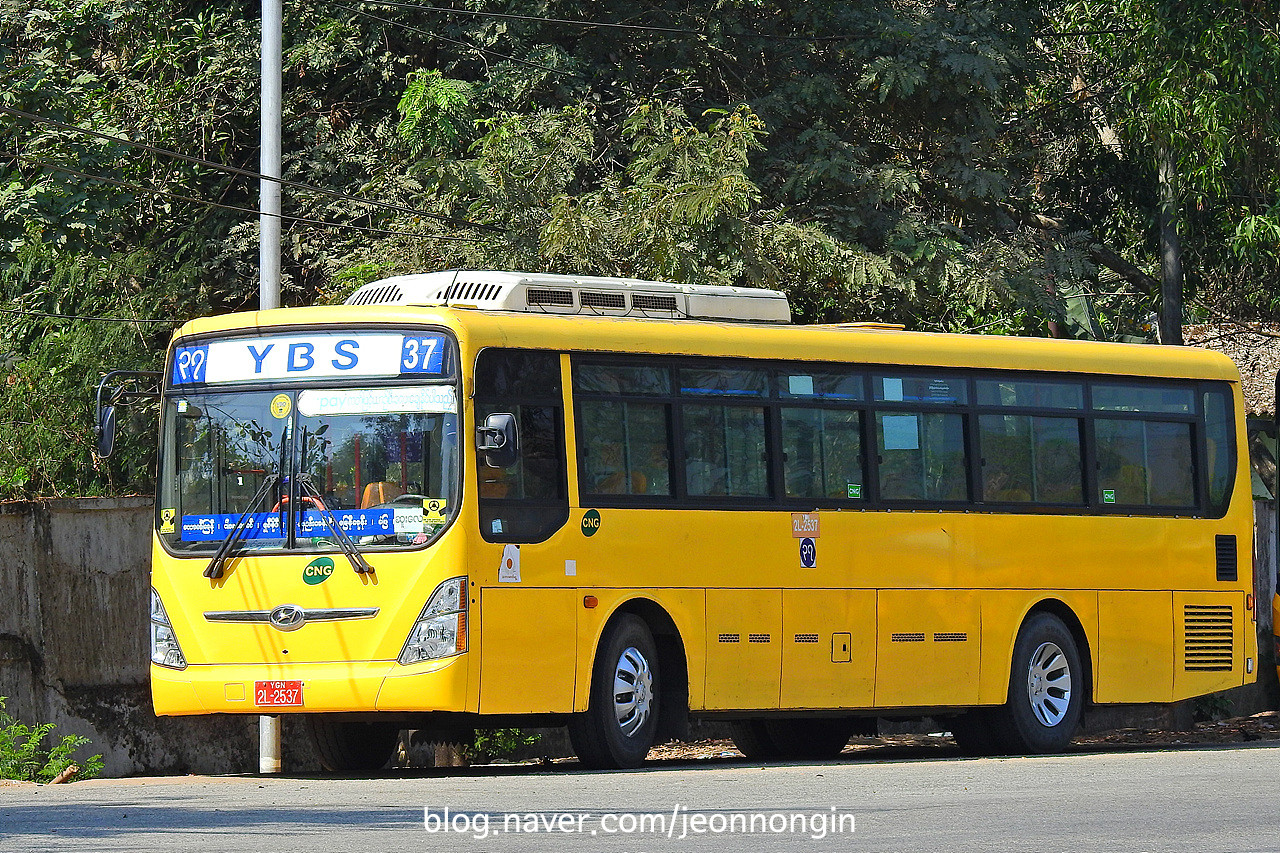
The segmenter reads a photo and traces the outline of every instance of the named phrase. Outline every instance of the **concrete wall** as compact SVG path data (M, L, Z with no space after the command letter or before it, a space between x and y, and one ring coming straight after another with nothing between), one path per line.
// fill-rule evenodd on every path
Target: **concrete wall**
M148 497L0 503L0 689L10 715L25 722L53 722L60 733L83 734L93 740L92 751L103 753L108 776L145 772L245 772L257 768L257 717L157 718L152 710L148 685L148 607L152 501ZM300 770L315 766L304 738L291 735L286 727L286 764Z
M0 503L0 696L6 697L9 714L26 722L54 722L62 733L79 733L93 740L93 751L103 753L108 776L148 772L240 773L257 770L257 716L157 718L152 711L148 685L148 607L152 501L148 497ZM1087 727L1094 730L1129 726L1183 728L1189 724L1192 702L1171 706L1100 708L1088 717ZM1259 538L1259 634L1269 635L1271 590L1275 590L1275 506L1269 502L1257 502ZM1277 706L1275 666L1269 643L1262 646L1260 683L1226 693L1238 715ZM284 716L285 771L313 771L319 767L298 717ZM538 752L568 754L567 744L561 732L549 733ZM694 728L696 738L726 736L723 726L708 724Z

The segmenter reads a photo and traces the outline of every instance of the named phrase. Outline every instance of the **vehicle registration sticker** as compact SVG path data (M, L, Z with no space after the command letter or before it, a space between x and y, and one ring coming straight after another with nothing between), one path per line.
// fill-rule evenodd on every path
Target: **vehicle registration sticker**
M303 703L303 682L299 680L287 681L255 681L255 705L260 706L270 706L275 707L288 706L301 707Z

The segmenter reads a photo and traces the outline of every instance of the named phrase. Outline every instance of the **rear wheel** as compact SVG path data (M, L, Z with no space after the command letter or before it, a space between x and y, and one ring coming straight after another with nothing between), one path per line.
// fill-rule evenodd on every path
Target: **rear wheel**
M634 768L641 765L654 741L657 730L661 677L656 646L649 628L643 620L633 614L623 614L612 623L603 638L593 668L588 710L573 717L569 724L569 735L576 753L584 766L595 769Z
M1028 619L1015 641L1008 700L1005 706L997 712L1001 742L1009 751L1028 754L1058 752L1068 745L1080 722L1084 697L1084 671L1074 638L1062 621L1050 613L1038 613Z
M765 761L777 759L782 757L777 745L768 734L763 720L755 719L733 721L730 725L732 740L739 751L748 759L755 761Z
M318 715L308 717L311 739L323 768L333 773L356 773L377 771L386 766L394 753L398 740L400 730L398 724L390 723L334 721Z

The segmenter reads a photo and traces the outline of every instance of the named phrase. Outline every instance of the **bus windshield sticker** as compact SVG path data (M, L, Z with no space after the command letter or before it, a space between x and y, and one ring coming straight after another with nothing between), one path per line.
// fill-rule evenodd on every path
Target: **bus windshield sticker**
M514 544L506 544L504 548L498 574L498 581L503 582L510 582L517 583L521 582L520 567L520 555L519 546Z
M420 508L409 506L385 506L371 509L336 509L331 512L340 528L358 541L362 537L380 537L401 534L414 535L424 532L423 512ZM233 530L240 515L235 513L186 515L181 518L180 539L186 542L219 541ZM240 538L248 540L276 540L283 539L279 512L259 512L251 515ZM325 513L311 508L303 512L296 525L297 536L307 538L328 536L331 530Z
M423 504L423 521L427 524L443 524L446 520L447 500L438 498L424 499Z
M919 450L919 425L916 415L890 415L886 414L882 418L882 427L885 450Z
M848 494L848 498L853 499L861 499L861 484L847 484Z
M346 333L319 333L281 335L213 341L199 346L179 347L174 352L171 380L173 386L208 383L215 384L270 380L304 380L326 378L393 376L442 377L446 375L445 355L448 345L442 335L409 335L384 332Z
M903 380L900 378L892 378L886 377L882 379L883 385L883 399L887 401L903 401Z
M350 390L304 390L298 394L298 408L301 415L308 417L317 417L337 415L359 415L407 413L453 414L457 412L456 392L451 385L425 386Z
M160 511L160 517L159 532L162 534L172 534L176 532L176 517L177 513L176 508L162 508Z
M283 419L289 414L291 407L291 401L289 395L281 393L276 395L271 401L270 406L270 411L273 416L278 419Z

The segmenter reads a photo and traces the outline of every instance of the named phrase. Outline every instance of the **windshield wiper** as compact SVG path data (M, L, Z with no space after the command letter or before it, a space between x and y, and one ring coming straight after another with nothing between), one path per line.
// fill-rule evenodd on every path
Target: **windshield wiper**
M241 514L233 528L223 540L203 573L204 577L215 580L223 575L223 563L229 557L230 553L236 542L248 528L248 522L256 511L264 498L279 479L279 474L272 473L267 475L257 491L252 498L246 510Z
M365 559L347 533L342 529L333 513L325 503L322 496L312 483L308 474L300 474L296 479L297 484L312 498L315 505L323 515L340 548L349 561L355 572L359 574L373 573L374 569Z

